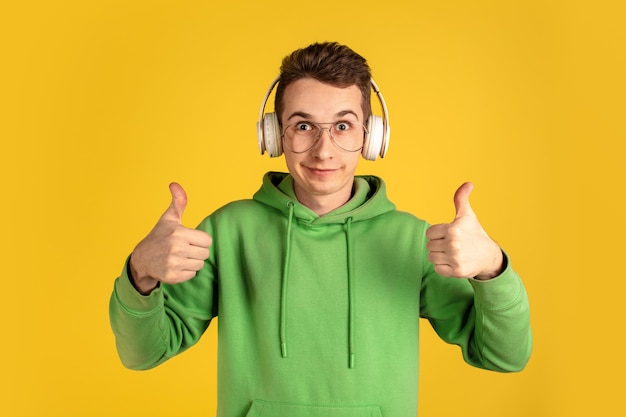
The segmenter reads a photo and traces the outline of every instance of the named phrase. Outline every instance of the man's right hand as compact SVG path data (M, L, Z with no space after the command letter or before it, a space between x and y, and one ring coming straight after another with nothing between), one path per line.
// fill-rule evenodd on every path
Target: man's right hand
M172 284L180 283L192 279L203 266L205 261L209 256L209 248L212 243L212 237L207 233L199 230L187 228L182 225L182 216L187 204L187 196L183 188L178 183L173 183L169 186L172 197L172 202L150 233L135 248L130 259L130 268L135 286L141 294L148 294L161 282Z

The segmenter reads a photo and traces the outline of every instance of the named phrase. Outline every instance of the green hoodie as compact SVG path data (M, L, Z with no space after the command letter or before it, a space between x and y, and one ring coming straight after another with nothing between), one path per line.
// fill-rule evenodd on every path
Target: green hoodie
M296 200L291 175L268 172L253 199L230 203L205 219L198 227L213 236L212 254L196 277L182 284L160 286L148 296L141 296L130 283L126 266L116 282L110 305L110 317L122 363L132 369L149 369L196 344L213 317L219 316L218 417L360 417L365 416L412 417L417 414L419 317L427 318L441 339L460 346L466 362L478 367L505 372L522 370L530 356L531 342L528 299L521 281L509 264L499 277L486 281L438 277L428 260L424 242L427 223L399 210L386 198L384 181L375 177L356 177L352 200L336 210L320 217Z

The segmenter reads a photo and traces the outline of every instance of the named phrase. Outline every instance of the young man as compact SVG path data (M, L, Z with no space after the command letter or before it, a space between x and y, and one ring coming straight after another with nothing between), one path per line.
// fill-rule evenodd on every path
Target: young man
M219 372L218 415L224 417L264 416L304 417L416 416L417 408L419 317L427 318L443 341L460 345L465 361L474 366L505 372L522 370L530 356L531 342L528 301L523 285L500 248L481 227L469 203L471 184L463 184L455 194L456 218L452 223L429 227L423 220L397 210L386 197L384 181L374 176L355 177L355 170L369 133L371 74L365 60L346 46L326 42L298 50L284 59L276 95L276 116L280 133L278 153L284 152L289 173L268 173L253 199L231 203L206 218L197 229L186 229L180 222L187 198L180 185L171 184L172 203L149 235L136 246L114 288L109 311L120 357L127 368L140 369L152 368L197 343L213 317L219 316Z

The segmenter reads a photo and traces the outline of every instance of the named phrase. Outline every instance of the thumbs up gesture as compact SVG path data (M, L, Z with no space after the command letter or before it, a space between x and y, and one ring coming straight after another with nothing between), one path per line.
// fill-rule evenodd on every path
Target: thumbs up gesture
M460 186L456 192L454 198L456 213L454 220L450 223L431 226L426 232L426 236L429 240L426 247L429 252L429 261L435 265L435 271L442 276L462 278L490 279L502 273L504 259L500 247L489 237L480 224L469 202L469 197L474 185L468 182Z
M187 228L182 225L182 216L187 204L187 196L183 188L178 183L173 183L169 186L172 198L171 204L148 235L135 247L130 259L130 268L135 286L141 293L146 294L152 291L157 285L159 281L174 284L186 281L194 277L197 271L203 267L205 261L209 256L209 248L213 242L211 236L205 232L199 230Z

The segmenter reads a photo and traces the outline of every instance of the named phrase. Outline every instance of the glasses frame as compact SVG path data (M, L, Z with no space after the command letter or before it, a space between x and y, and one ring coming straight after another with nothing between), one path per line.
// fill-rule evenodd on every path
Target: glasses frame
M365 137L369 132L366 126L359 122L342 120L343 121L319 123L306 120L302 120L290 124L285 127L282 132L281 137L283 141L283 145L292 152L298 154L304 153L312 149L319 141L324 131L328 131L330 137L333 144L342 150L349 152L358 152L362 150L365 142ZM296 151L290 148L286 139L286 133L287 129L300 123L306 123L314 126L318 128L318 132L311 142L311 144L307 149L300 151ZM353 125L357 125L363 127L363 142L359 148L355 150L350 150L343 147L335 140L332 131L334 127L342 123L347 123ZM327 127L323 127L322 125L331 125Z

